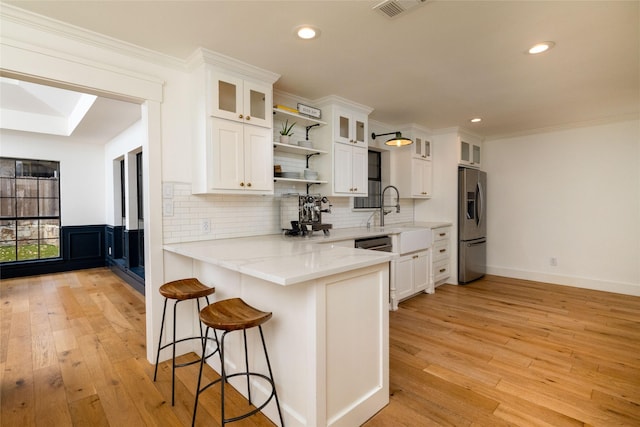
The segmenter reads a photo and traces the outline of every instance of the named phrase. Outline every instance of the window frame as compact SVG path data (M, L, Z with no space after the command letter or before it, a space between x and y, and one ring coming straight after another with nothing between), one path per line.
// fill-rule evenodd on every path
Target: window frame
M353 197L353 210L362 211L368 211L378 209L380 209L380 190L382 189L382 153L374 150L368 150L368 182L368 197ZM377 187L378 187L379 191L371 191ZM375 158L373 162L371 157Z
M13 245L13 255L6 261L0 256L0 264L5 266L33 262L59 260L63 258L61 212L61 185L60 162L53 160L18 158L1 156L0 163L3 167L0 173L0 178L3 182L0 189L0 228L2 232L0 239L0 246L9 248ZM24 184L34 179L35 198L32 194L25 196L20 194L19 180L25 180ZM35 212L28 215L24 214L24 206L19 206L27 199L33 199ZM30 245L36 245L35 257L31 252L26 258L21 256L21 249ZM43 255L42 251L45 245L57 247L57 254L53 256ZM44 186L47 181L55 181L55 185L48 189ZM47 227L47 223L55 228L51 235Z

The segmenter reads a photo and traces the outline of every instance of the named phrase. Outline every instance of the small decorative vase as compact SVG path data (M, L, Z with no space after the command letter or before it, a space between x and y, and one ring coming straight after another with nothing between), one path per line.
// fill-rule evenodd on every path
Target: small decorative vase
M280 135L280 143L287 144L289 144L289 139L291 138L287 135Z

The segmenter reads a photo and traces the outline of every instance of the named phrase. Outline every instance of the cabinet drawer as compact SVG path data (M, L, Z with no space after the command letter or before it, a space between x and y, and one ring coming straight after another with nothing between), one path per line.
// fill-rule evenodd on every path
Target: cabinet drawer
M434 278L434 282L437 283L448 278L450 275L450 267L449 260L445 258L445 260L434 263L433 270Z
M433 241L436 242L442 240L449 240L451 231L451 227L444 227L440 228L436 228L432 230L433 236Z
M433 257L434 263L441 260L448 259L450 255L450 249L448 240L441 240L435 242L433 246Z

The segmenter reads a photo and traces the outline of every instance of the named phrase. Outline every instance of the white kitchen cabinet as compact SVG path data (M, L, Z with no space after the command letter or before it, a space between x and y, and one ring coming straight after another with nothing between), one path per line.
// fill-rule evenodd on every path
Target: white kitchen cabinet
M430 272L430 250L425 250L401 256L392 262L391 274L393 275L393 281L395 284L395 300L400 301L421 292L433 293L430 284L431 275Z
M336 108L334 114L334 141L340 143L353 145L366 148L368 145L367 141L368 129L368 119L366 114L361 113L342 108Z
M271 130L257 126L247 125L223 119L211 118L210 123L210 134L209 143L211 148L208 152L206 161L208 165L207 189L212 192L217 192L267 194L273 194L273 151L271 137Z
M272 85L257 81L245 79L239 76L210 69L208 73L209 85L211 91L209 112L211 116L264 127L271 128L273 123L272 106Z
M433 246L432 247L432 270L433 282L435 287L445 283L450 276L450 258L451 245L450 241L451 233L451 226L433 228L432 233Z
M481 168L481 141L477 138L469 136L459 135L458 140L459 164L462 165L477 168Z
M391 153L391 181L398 189L402 198L421 198L423 199L432 197L433 191L433 170L432 161L415 155L415 149L414 144L396 149Z
M329 125L319 128L317 132L318 141L326 151L331 152L330 161L318 162L320 178L328 177L328 182L320 187L321 192L331 196L358 197L366 197L368 193L368 115L372 109L335 96L330 96L319 100L315 103L322 111L323 116L332 118Z
M192 194L218 193L251 194L273 194L273 138L272 87L279 75L204 49L200 49L189 59L191 108L190 115L192 122Z
M367 170L368 164L367 149L343 144L334 144L333 167L334 165L333 195L358 196L366 196L368 193L368 179Z
M422 133L414 133L413 138L414 142L411 146L412 156L415 159L428 160L432 160L432 148L430 138L426 134Z

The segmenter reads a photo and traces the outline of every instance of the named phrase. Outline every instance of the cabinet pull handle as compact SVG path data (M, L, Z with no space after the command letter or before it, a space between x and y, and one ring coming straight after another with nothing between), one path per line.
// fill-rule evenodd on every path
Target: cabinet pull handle
M413 258L414 259L416 259L420 257L418 255L414 255Z
M442 237L446 236L446 233L439 233L439 236Z
M441 273L445 272L446 270L446 268L442 268L438 271Z
M239 119L243 119L244 118L243 114L239 114L238 118L239 116Z
M440 251L438 252L442 253L446 252L446 249L440 249Z
M250 116L246 116L246 120L248 121L252 118Z

